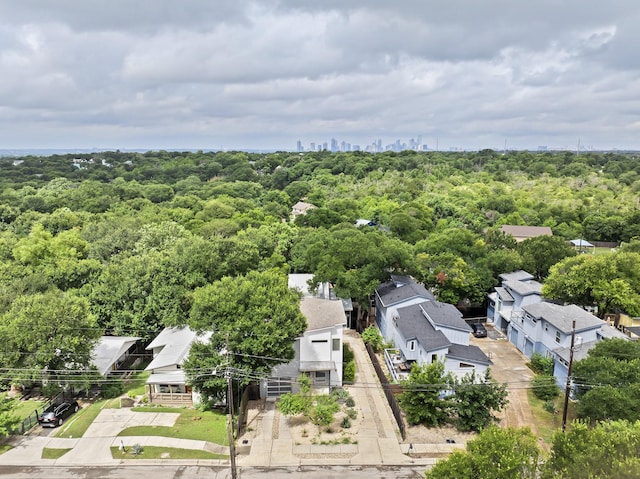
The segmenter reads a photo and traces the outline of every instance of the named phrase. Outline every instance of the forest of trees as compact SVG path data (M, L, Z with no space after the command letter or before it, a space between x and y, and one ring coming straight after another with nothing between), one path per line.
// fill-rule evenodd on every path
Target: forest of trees
M88 367L90 348L101 334L134 335L150 340L165 326L189 324L200 330L229 331L231 318L225 315L230 307L255 308L259 305L239 303L247 282L258 281L276 289L287 272L313 273L319 281L332 281L338 295L365 302L377 284L393 272L409 273L433 290L439 300L464 306L481 305L501 273L524 268L543 280L576 254L565 242L580 237L592 241L625 242L629 252L606 272L624 272L615 291L631 300L603 298L596 289L579 297L636 314L640 289L638 255L631 240L640 234L640 164L633 154L497 152L487 150L465 153L413 152L369 154L360 152L342 153L149 152L145 153L101 152L92 154L0 159L0 341L4 343L1 362L4 381L39 379L46 370L61 380ZM285 322L290 325L279 341L263 345L264 356L287 359L292 352L285 339L295 337L304 326L290 307L298 299L280 293L262 314L279 323L261 325L266 335ZM501 224L544 225L552 228L553 238L537 238L517 244L498 230ZM317 206L306 215L290 221L291 206L302 199ZM222 291L236 291L238 296L221 305ZM237 347L256 347L256 343L238 336ZM359 217L373 221L376 226L354 227ZM555 282L548 287L560 296L567 293ZM248 362L244 366L258 371L267 365ZM581 254L579 261L566 264L566 268L585 265ZM220 345L219 334L211 342Z

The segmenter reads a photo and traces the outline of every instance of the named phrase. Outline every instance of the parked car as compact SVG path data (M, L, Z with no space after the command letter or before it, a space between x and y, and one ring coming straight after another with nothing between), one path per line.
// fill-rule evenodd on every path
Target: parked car
M487 337L487 331L485 327L482 323L473 323L470 325L473 331L472 334L477 338Z
M43 412L38 418L38 422L44 427L54 427L61 426L65 420L80 409L80 408L76 400L71 402L67 402L52 404L47 408Z

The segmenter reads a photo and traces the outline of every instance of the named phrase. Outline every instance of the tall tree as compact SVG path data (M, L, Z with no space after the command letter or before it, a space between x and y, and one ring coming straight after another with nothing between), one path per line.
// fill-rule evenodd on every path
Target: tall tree
M400 397L400 403L410 424L424 424L430 427L437 427L448 421L452 407L452 397L442 397L441 392L450 388L454 381L450 374L445 374L444 362L437 361L429 364L421 365L415 364L412 368L408 379L403 385L403 392Z
M567 244L566 240L560 237L554 236L540 236L528 239L518 244L517 248L523 259L523 268L532 274L540 281L547 277L550 269L553 265L568 257L576 256L574 248Z
M306 321L300 310L300 295L288 287L287 276L274 270L264 272L252 271L244 276L227 277L198 289L194 293L189 325L194 329L213 333L209 341L193 347L184 367L191 383L206 395L217 396L224 390L224 378L209 375L211 371L232 367L241 382L247 382L269 374L274 365L292 360L294 354L293 343L306 329ZM227 337L232 355L230 365L225 364L225 356L219 353L225 349Z

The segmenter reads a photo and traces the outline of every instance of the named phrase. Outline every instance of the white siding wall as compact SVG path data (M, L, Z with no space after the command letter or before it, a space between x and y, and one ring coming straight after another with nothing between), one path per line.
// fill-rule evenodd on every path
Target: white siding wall
M448 340L452 343L468 346L469 344L469 338L470 332L466 332L454 329L450 329L445 327L437 326L436 325L436 329L441 331L446 336Z
M445 373L451 373L460 378L470 373L475 370L476 378L480 379L484 378L485 371L487 370L488 366L483 364L479 364L475 363L462 361L454 359L448 359L445 363ZM474 366L473 368L464 367L460 367L461 363L470 364Z

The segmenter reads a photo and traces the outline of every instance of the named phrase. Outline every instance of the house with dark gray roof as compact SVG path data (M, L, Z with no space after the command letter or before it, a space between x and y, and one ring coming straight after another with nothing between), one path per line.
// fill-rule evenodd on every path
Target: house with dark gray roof
M375 305L376 309L375 320L378 327L382 335L387 341L393 336L390 325L392 320L398 308L404 307L426 301L431 301L435 300L434 295L423 286L417 283L411 276L391 275L390 281L383 283L376 289L375 296Z
M518 319L523 315L522 310L524 306L541 302L543 300L541 294L542 284L535 280L532 274L525 271L521 270L500 275L501 285L495 288L488 296L487 320L494 323L495 328L501 330L504 334L509 334L511 321L514 319Z
M462 317L462 315L453 305L439 302L434 300L403 307L398 309L394 318L392 341L406 363L428 364L437 361L443 362L445 366L445 371L461 377L475 370L479 377L483 376L485 371L491 363L489 359L478 347L469 344L469 340L471 329Z

